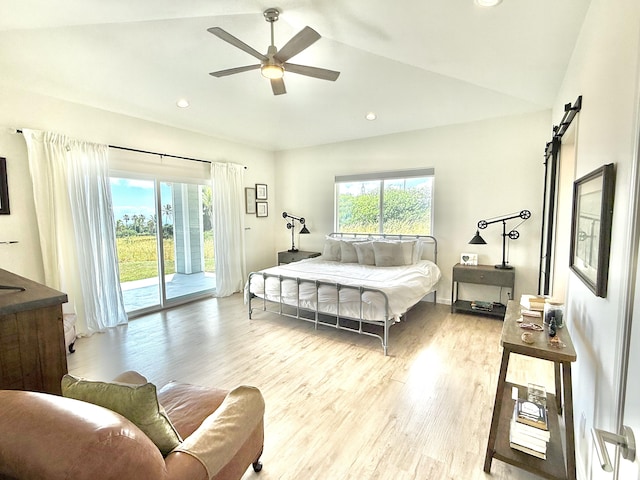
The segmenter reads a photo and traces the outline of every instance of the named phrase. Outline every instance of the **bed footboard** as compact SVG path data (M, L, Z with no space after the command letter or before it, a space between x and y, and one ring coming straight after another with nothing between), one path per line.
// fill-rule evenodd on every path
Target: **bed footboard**
M389 308L389 300L386 294L379 290L367 287L347 285L331 282L304 279L261 272L252 272L249 276L246 295L249 319L252 319L255 301L259 302L261 310L314 323L316 330L320 324L338 329L347 330L360 334L378 338L382 344L384 355L388 354L388 345L389 329L396 321ZM253 283L262 283L262 292L257 288Z

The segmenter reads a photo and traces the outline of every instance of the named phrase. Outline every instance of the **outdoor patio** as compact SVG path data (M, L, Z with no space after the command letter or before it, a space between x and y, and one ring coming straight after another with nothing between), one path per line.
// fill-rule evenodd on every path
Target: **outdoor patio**
M215 290L215 273L211 272L199 272L191 274L173 274L165 276L166 296L168 302L181 297ZM136 281L121 283L123 293L125 308L127 312L131 312L142 309L160 305L160 299L159 278L155 277Z

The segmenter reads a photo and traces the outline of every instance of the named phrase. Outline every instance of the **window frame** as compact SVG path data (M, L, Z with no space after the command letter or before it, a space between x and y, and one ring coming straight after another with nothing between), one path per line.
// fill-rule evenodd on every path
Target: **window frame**
M420 178L431 177L431 211L429 229L429 235L433 235L434 222L433 222L435 179L435 168L422 168L420 169L387 171L345 175L336 175L334 178L334 231L339 233L339 188L340 184L352 182L371 182L376 181L380 183L378 208L378 230L377 234L385 234L384 229L384 182L388 180L403 180L415 178ZM345 233L354 233L352 232L342 232Z

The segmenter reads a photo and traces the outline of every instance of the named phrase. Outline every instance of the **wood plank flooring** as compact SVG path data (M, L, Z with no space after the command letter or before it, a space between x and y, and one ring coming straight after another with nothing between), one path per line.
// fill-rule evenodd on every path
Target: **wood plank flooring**
M244 383L260 387L266 402L264 468L258 475L249 469L242 480L306 479L341 480L464 479L528 480L539 478L494 459L490 476L482 471L501 354L499 343L502 321L484 317L451 313L448 306L422 302L410 312L407 319L390 328L389 356L384 357L379 340L328 327L315 330L313 324L258 311L250 321L241 294L226 298L208 299L135 319L127 325L77 341L76 353L67 356L70 374L108 381L124 370L138 370L159 386L173 380L229 389ZM519 383L536 382L553 392L553 369L550 363L520 356L510 364L508 379Z

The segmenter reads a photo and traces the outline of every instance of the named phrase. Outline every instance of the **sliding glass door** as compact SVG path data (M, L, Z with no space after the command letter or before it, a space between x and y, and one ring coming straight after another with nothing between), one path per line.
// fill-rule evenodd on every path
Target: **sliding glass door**
M211 223L211 188L207 186L181 183L161 183L161 210L163 221L162 246L165 253L164 274L167 300L194 294L212 289L215 285L213 247L213 235Z
M215 290L213 244L213 233L211 227L211 187L203 185L187 183L161 182L155 179L137 179L112 177L111 181L121 285L127 313L150 311L189 298L211 293Z

